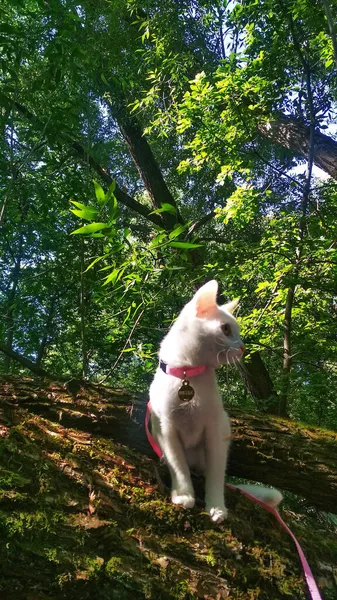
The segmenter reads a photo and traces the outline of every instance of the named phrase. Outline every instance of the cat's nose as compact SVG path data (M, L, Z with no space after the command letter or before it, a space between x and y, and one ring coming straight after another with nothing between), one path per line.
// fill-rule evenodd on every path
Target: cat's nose
M245 352L246 348L244 344L241 344L240 346L240 350L242 351L243 354Z

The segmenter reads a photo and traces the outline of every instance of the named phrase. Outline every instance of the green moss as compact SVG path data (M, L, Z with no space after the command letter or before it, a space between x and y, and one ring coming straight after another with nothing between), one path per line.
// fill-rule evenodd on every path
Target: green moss
M227 494L230 512L228 522L214 527L201 504L189 511L173 505L159 492L153 462L105 438L66 428L45 418L18 410L16 425L11 427L8 436L0 439L0 462L7 467L0 472L2 487L0 498L0 594L8 600L27 600L27 590L32 590L37 598L96 600L152 598L160 600L228 597L232 600L274 600L290 598L306 599L305 586L293 544L271 516L238 494L231 492ZM321 564L335 565L337 561L337 545L334 525L311 512L289 497L285 517L301 540L315 572L319 574ZM322 592L324 600L332 600L333 589L326 585ZM95 411L96 399L85 398L89 410ZM165 479L167 472L157 465L161 478Z

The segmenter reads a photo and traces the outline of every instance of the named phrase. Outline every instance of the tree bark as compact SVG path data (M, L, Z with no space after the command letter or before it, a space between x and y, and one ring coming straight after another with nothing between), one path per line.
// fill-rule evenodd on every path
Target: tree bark
M84 272L85 268L84 255L84 240L82 236L80 243L81 244L80 255L80 296L79 300L80 308L80 328L81 342L82 364L82 377L84 380L87 376L88 370L88 357L87 346L86 323L85 298L85 287Z
M9 348L6 344L0 342L0 351L4 353L6 357L8 357L18 362L24 367L31 371L33 373L37 375L42 377L46 377L50 379L56 378L43 369L38 366L33 362L29 359L23 356Z
M129 115L126 109L114 110L113 106L109 103L111 111L117 122L128 147L129 151L145 187L150 197L154 209L158 209L165 203L170 204L176 210L176 214L162 213L163 220L165 229L172 229L176 223L183 223L179 213L177 205L167 185L149 144L140 127L135 118Z
M249 359L239 362L238 367L240 375L246 388L256 401L257 407L263 412L275 415L279 415L280 411L280 400L274 386L267 369L263 361L259 352L255 352L250 355Z
M39 368L44 357L45 352L47 345L50 340L50 332L52 324L54 314L56 298L54 295L51 300L44 331L44 333L39 346L36 362L36 366Z
M7 304L7 310L5 314L6 322L6 329L7 333L6 338L6 345L8 350L12 350L14 334L14 307L17 290L18 287L21 269L21 264L23 249L23 231L21 231L20 235L17 255L15 259L14 266L11 278L11 284L12 286L8 293ZM10 367L10 358L9 354L6 354L4 360L4 371L8 374Z
M292 364L291 345L292 317L292 312L295 295L295 285L291 285L288 289L287 293L285 310L284 321L283 351L283 359L282 382L281 387L282 391L280 397L279 412L280 416L287 416L287 407L291 368Z
M307 159L310 148L310 127L292 118L279 114L272 120L258 124L258 131L265 137L297 153ZM314 164L329 174L332 178L337 179L337 142L330 137L316 130L314 134Z

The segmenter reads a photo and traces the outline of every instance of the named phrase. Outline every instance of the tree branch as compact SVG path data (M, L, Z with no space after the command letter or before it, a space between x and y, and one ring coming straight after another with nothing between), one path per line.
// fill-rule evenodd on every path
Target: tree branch
M211 212L203 216L202 218L191 225L188 230L188 236L192 235L196 231L215 216L216 213L213 209Z
M150 145L145 136L140 125L135 116L130 115L128 109L123 105L123 101L119 101L120 107L117 107L105 94L105 98L111 113L113 117L117 122L124 139L127 145L131 156L151 200L153 209L158 209L165 203L172 205L176 210L176 214L164 213L161 216L165 229L172 229L176 223L183 223L176 202L169 189L165 181L161 170L154 155Z
M11 349L7 347L7 345L3 343L0 343L0 351L10 358L16 361L24 367L32 372L37 375L42 377L46 377L49 379L61 379L58 377L56 377L50 374L46 371L38 366L33 362L29 359L23 356Z
M107 185L111 185L115 178L110 174L108 170L100 165L93 156L89 154L79 142L72 140L70 136L60 132L60 138L66 141L70 147L74 150L78 156L96 172ZM159 214L150 214L151 210L131 197L117 185L116 186L114 193L118 201L129 208L133 211L142 216L156 225L163 226L163 222ZM38 127L42 131L46 130L46 136L48 136L48 127L43 123L26 107L8 97L8 101L12 102L15 109L31 121L33 121Z

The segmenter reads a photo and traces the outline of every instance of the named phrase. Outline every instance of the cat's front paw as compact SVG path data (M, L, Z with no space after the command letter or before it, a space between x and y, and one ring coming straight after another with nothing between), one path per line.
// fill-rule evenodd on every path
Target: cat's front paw
M214 523L220 523L226 518L228 513L227 509L223 504L222 506L208 507L207 510L211 518Z
M193 507L195 503L195 499L193 495L191 494L177 494L179 493L173 491L171 496L172 500L173 503L179 505L183 506L185 508L191 508Z

